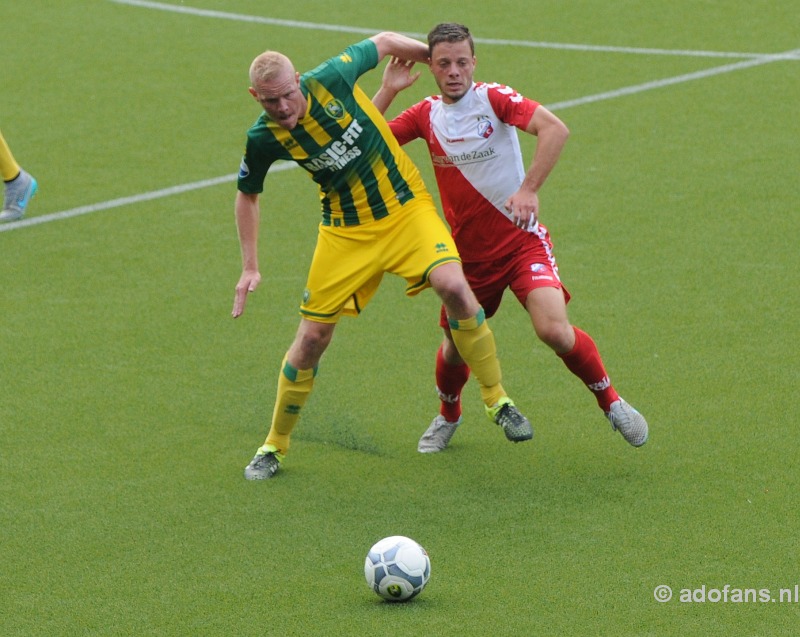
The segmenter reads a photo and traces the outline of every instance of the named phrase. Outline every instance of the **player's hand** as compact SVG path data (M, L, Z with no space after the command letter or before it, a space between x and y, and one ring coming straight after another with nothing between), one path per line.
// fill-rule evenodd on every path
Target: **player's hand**
M421 72L412 73L411 71L415 63L412 61L403 60L395 57L391 57L384 70L382 83L382 87L390 91L395 94L411 86L420 76Z
M512 221L516 227L526 230L531 229L538 219L539 205L538 193L520 189L506 200L504 206L511 216Z
M235 298L232 313L233 318L236 318L244 312L247 296L249 293L254 292L261 280L261 276L258 271L244 270L235 289Z

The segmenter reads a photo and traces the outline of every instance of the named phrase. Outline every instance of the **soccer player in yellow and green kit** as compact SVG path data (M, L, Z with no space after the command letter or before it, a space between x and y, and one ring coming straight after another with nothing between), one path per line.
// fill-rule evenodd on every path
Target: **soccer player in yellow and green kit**
M533 438L531 425L504 392L493 336L482 310L465 279L457 250L415 166L393 137L383 117L357 85L357 79L388 55L423 62L428 57L427 45L396 33L383 32L353 45L301 76L287 57L273 50L258 55L250 66L250 93L265 110L248 132L245 154L240 168L235 208L243 270L236 288L232 316L237 317L243 313L248 293L255 290L261 279L258 260L259 197L269 167L275 160L291 160L303 167L319 187L322 219L300 311L302 319L294 340L281 364L270 433L244 472L247 480L272 478L289 448L291 433L311 391L320 358L330 342L341 315L358 315L375 293L385 272L399 275L407 281L406 295L414 295L431 286L443 301L458 351L476 376L488 417L502 427L507 439L517 442Z

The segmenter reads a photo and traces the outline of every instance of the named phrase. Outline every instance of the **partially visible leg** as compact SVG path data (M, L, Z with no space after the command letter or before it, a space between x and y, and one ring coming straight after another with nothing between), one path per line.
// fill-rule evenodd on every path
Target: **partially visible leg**
M530 424L515 407L501 385L502 376L493 334L485 320L485 313L466 280L453 238L438 214L432 200L422 198L417 202L407 204L408 212L389 239L381 244L380 258L386 271L402 276L409 283L405 293L412 296L430 285L444 303L453 342L461 357L475 376L489 417L502 428L507 438L513 441L528 440L533 434Z
M460 419L462 410L461 405L461 393L470 375L470 368L460 356L451 336L450 329L444 330L445 338L437 351L435 371L437 393L441 402L440 413L447 421L455 422Z
M648 427L644 417L621 398L612 385L595 342L588 334L570 324L567 316L566 303L562 289L551 287L541 287L533 290L527 295L526 306L538 337L560 357L568 369L582 381L593 394L599 406L609 419L614 429L619 431L632 446L641 446L647 441Z
M443 301L447 314L453 342L461 356L473 372L480 385L481 395L487 406L495 405L506 394L501 384L502 376L493 335L485 319L480 305L469 287L459 264L455 263L446 263L434 269L430 276L431 285Z
M418 445L418 451L422 453L433 453L443 450L448 444L462 420L461 393L470 375L470 370L459 354L452 340L449 329L444 328L445 337L436 354L435 376L436 380L436 388L440 401L440 413L436 416L420 439Z
M533 433L530 423L518 410L503 388L501 382L502 376L493 334L485 320L484 313L464 276L460 264L451 262L435 268L429 278L431 285L441 298L446 309L453 342L462 358L474 374L479 384L482 398L490 418L502 427L507 438L515 442L532 439Z
M5 185L3 207L0 213L0 222L14 221L23 217L28 203L36 192L38 185L35 179L21 168L15 160L4 138L0 132L0 173Z
M0 133L0 174L4 182L9 182L15 179L20 173L20 167L15 160L11 151L1 132Z
M537 336L559 356L570 371L580 379L594 395L601 409L608 411L610 404L619 398L610 382L597 347L589 335L569 323L564 295L561 289L552 287L541 287L530 292L527 298L526 306Z
M245 478L252 480L269 478L277 472L280 463L289 449L291 433L312 390L319 360L332 339L335 324L314 322L303 318L298 329L294 342L283 359L279 376L275 404L270 429L264 444L258 451L251 462L245 470Z

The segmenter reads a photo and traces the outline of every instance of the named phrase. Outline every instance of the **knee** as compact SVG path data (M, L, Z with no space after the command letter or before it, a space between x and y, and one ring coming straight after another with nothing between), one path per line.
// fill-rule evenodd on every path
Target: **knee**
M445 304L452 303L463 303L467 300L469 293L469 288L465 280L454 277L448 277L440 280L434 285L434 289Z
M562 354L569 352L574 347L575 341L575 335L572 326L567 322L542 322L534 324L534 328L538 338L557 353Z
M322 332L306 332L299 337L299 347L304 351L311 353L317 353L322 354L330 342L331 339L329 334Z
M455 264L447 264L437 268L431 273L430 280L431 285L444 304L450 317L462 319L477 313L478 304L459 266Z
M300 329L289 351L288 358L290 363L299 369L308 369L317 365L321 357L331 340L333 332L332 327L324 324L311 323Z

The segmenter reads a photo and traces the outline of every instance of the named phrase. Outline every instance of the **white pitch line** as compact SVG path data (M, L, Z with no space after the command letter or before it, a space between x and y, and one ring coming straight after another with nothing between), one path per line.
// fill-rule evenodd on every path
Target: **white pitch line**
M237 177L236 173L176 186L170 187L90 205L82 206L58 212L25 219L0 225L0 232L3 232L84 215L92 213L171 196L235 181ZM276 172L296 168L296 163L281 163L271 167L270 172Z
M706 78L773 62L796 58L800 50L780 54L772 55L702 70L678 76L656 80L637 85L622 88L597 94L555 103L547 106L548 110L560 110L572 107L638 93L700 79Z
M800 59L800 49L779 54L763 54L751 59L669 78L658 80L552 104L545 106L554 111L624 96L753 67L777 61L794 60ZM234 181L237 175L232 174L153 191L21 220L0 225L0 233L17 229L70 218L92 213L170 196ZM250 21L265 22L286 26L315 27L312 23L278 20L181 7L142 0L109 0L118 3L206 16L236 19L246 18ZM363 30L352 27L336 27L332 25L322 25L318 28L375 33L375 30ZM298 167L292 163L279 163L272 168L271 173ZM747 54L713 54L719 56L734 56L745 57ZM658 51L653 49L635 49L635 52ZM493 40L489 43L512 43L507 41ZM673 52L673 54L688 54L688 52ZM624 50L615 47L615 52ZM538 43L527 43L528 47Z
M109 0L118 4L196 16L309 30L327 31L369 35L373 35L386 29L363 28L345 25L336 25L265 17L188 7L146 0ZM475 37L474 41L480 44L499 45L566 50L654 55L736 58L758 58L770 55L759 53L702 51L696 50L673 50L654 48L622 47L519 40L482 38ZM425 40L428 34L402 31L402 34L419 39Z

